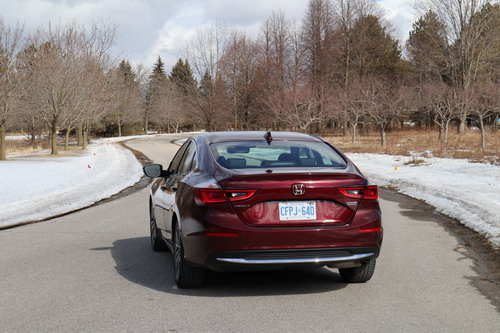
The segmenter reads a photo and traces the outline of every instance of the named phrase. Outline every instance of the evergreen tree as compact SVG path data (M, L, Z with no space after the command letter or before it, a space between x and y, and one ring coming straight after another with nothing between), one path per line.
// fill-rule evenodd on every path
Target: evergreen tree
M125 82L127 82L131 83L135 81L135 74L129 61L125 60L122 60L119 65L119 67L118 67L120 72L123 76L125 80Z
M481 35L484 47L480 51L485 53L485 58L481 66L478 71L478 79L483 81L487 80L496 82L500 82L500 3L493 4L487 3L476 16L473 21L486 21L485 28L482 30Z
M353 67L360 77L373 76L383 76L387 78L393 78L399 74L399 70L401 66L400 49L399 51L398 41L391 37L384 27L380 23L379 18L373 15L367 15L359 18L355 23L353 27L353 38L355 42L352 61Z
M426 82L447 81L446 75L449 69L447 62L447 42L445 32L445 26L434 12L428 11L425 15L421 17L413 24L413 28L410 32L406 47L413 71L420 82Z
M145 133L147 133L151 117L156 113L161 112L158 108L165 93L167 81L167 77L164 70L164 64L159 55L156 63L154 64L153 69L149 77L148 90L146 94L146 105L144 119L144 129Z
M201 96L206 97L210 96L212 94L213 86L212 79L208 70L206 70L200 82L199 90Z
M152 74L151 72L150 79L151 79L154 77L161 80L166 80L167 78L164 68L164 63L159 55L158 58L156 62L153 67Z
M180 57L177 62L173 67L169 78L172 82L176 84L183 93L186 96L191 94L195 91L196 87L196 80L194 77L193 72L187 60L183 61Z

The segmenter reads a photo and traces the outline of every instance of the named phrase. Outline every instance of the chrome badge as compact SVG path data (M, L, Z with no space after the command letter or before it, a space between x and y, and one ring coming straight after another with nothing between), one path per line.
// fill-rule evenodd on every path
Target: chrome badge
M304 184L293 184L292 187L292 193L297 196L305 194L306 188Z

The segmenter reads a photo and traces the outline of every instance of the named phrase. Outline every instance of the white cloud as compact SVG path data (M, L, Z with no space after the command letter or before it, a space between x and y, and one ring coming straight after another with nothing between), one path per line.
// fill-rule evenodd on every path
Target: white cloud
M160 55L166 66L165 67L167 71L171 68L182 55L182 49L191 38L193 38L196 33L196 29L205 21L203 8L199 6L196 5L188 7L182 8L177 15L164 23L162 28L158 32L155 43L149 50L147 63L152 64L157 58Z
M146 62L150 54L146 54L156 42L158 32L164 25L165 21L174 16L181 6L180 1L172 0L73 0L52 1L48 0L0 0L0 13L8 24L14 25L18 22L24 24L27 33L34 33L38 27L45 25L49 22L58 23L64 23L75 20L82 24L103 21L107 23L116 25L118 29L115 48L117 55L121 54L135 62Z
M385 14L385 18L391 22L394 26L396 30L395 33L395 37L399 39L403 43L408 38L408 34L412 26L412 24L415 20L415 16L412 11L410 1L398 0L379 0L378 3L383 10Z
M206 12L209 17L227 22L228 24L247 25L263 21L270 16L273 11L283 10L290 19L301 19L308 2L305 0L254 0L249 1L221 0L206 0Z
M182 49L199 28L209 25L215 20L225 21L229 28L239 29L254 37L258 35L261 25L273 12L282 9L290 20L302 21L309 0L14 0L0 0L0 13L9 25L15 25L18 21L25 24L27 32L33 32L41 25L45 25L49 21L62 23L77 19L82 24L101 20L117 26L118 32L114 49L117 56L124 57L135 63L143 62L149 69L159 55L165 60L167 72L182 54ZM381 0L377 1L386 13L386 18L393 22L399 32L396 37L403 41L407 36L414 18L404 0Z

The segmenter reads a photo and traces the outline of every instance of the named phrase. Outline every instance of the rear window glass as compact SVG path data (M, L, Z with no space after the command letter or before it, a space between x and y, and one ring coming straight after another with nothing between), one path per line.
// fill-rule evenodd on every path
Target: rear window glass
M256 168L302 167L306 168L325 167L346 168L346 162L338 153L325 143L321 142L273 141L269 144L265 141L261 142L257 141L245 142L224 142L211 144L211 149L218 164L229 169Z

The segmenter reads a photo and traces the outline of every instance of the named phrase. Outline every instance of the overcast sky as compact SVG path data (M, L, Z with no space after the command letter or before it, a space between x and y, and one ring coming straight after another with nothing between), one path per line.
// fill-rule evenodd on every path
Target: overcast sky
M149 68L159 54L166 63L166 69L169 73L171 67L181 55L181 50L189 39L194 35L197 29L210 24L215 20L225 21L229 27L241 29L253 35L257 34L262 23L276 10L282 9L289 19L300 21L305 13L308 0L0 0L0 14L9 25L14 25L18 22L25 25L25 30L30 33L48 22L64 22L76 19L81 23L103 20L115 24L118 30L115 46L115 53L135 64L142 63ZM377 1L386 13L386 18L391 21L396 28L397 38L401 40L405 39L414 19L405 0L382 0Z

